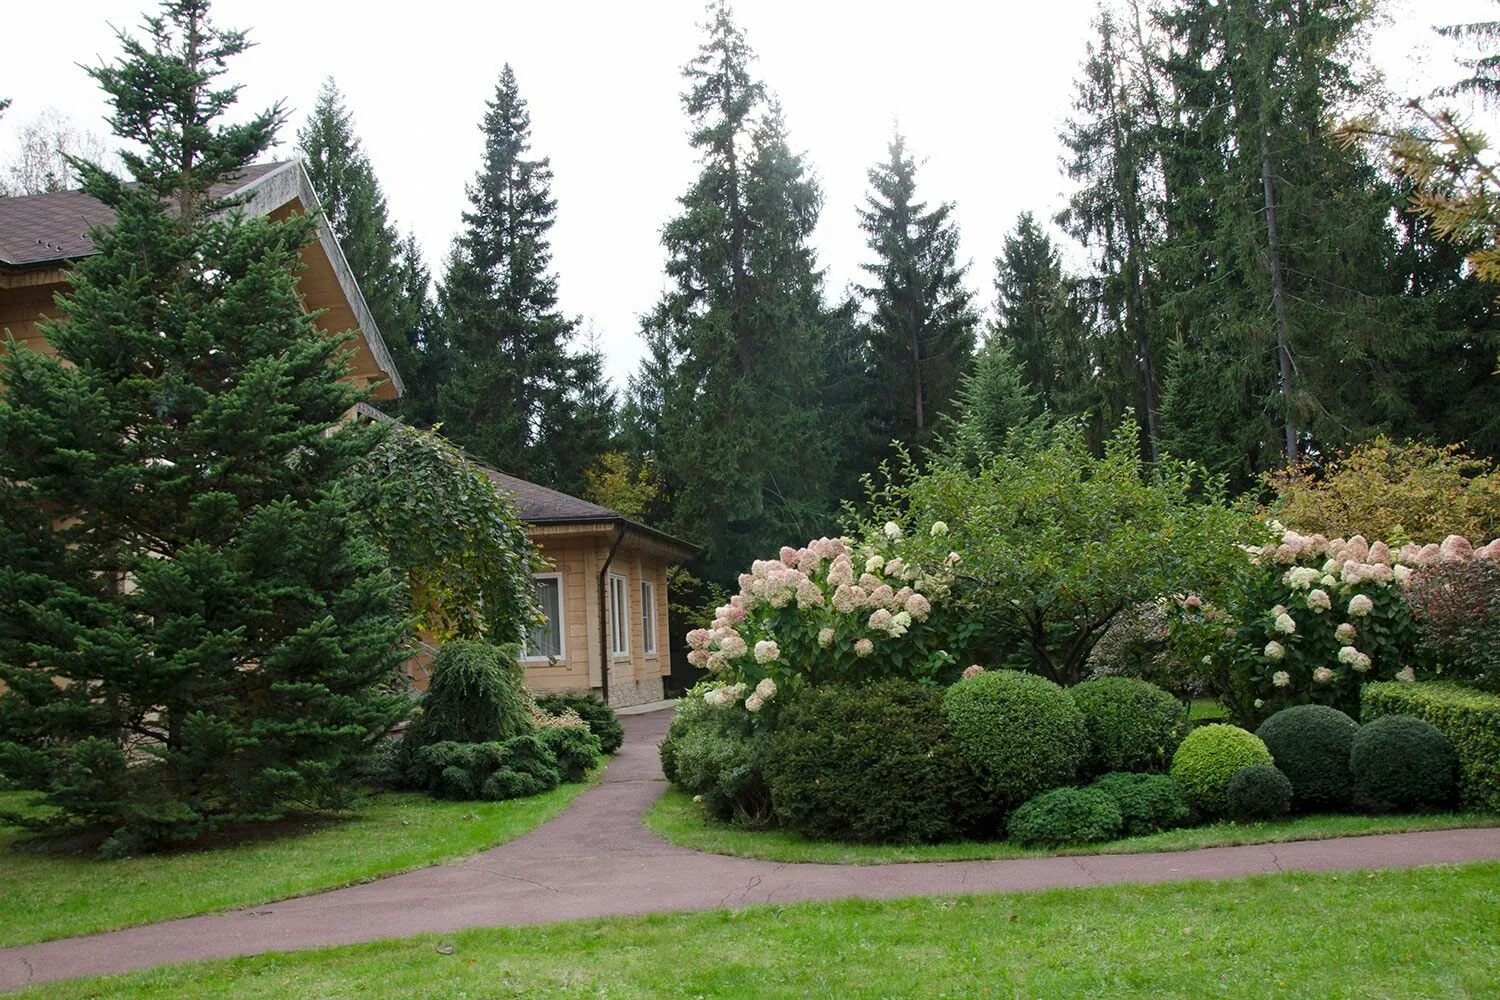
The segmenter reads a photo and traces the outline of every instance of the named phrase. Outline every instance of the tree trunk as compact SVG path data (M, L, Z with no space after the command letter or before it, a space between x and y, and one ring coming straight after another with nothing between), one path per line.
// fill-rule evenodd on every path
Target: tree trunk
M1273 179L1268 134L1261 132L1261 177L1264 195L1268 262L1272 287L1272 306L1276 331L1281 395L1284 406L1285 457L1289 465L1298 462L1298 433L1292 410L1293 361L1289 344L1284 299L1284 286L1277 221L1277 204Z

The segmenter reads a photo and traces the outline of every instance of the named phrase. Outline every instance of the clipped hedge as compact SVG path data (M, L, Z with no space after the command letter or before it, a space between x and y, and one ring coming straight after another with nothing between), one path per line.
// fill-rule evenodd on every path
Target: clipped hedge
M1301 809L1342 808L1349 803L1352 792L1352 779L1349 762L1351 746L1359 725L1346 714L1330 706L1307 704L1287 708L1272 714L1254 733L1263 740L1273 757L1277 768L1291 782L1294 803Z
M1072 783L1088 752L1088 736L1083 717L1068 691L1039 675L999 669L967 678L951 686L943 696L943 709L949 726L979 781L1001 807L1010 807L1052 788Z
M1088 787L1111 797L1120 809L1123 821L1123 833L1127 836L1139 836L1185 825L1192 819L1191 809L1175 782L1166 774L1157 774L1116 772L1101 776Z
M1012 841L1025 846L1046 846L1104 841L1118 837L1123 827L1123 819L1119 807L1109 795L1097 790L1066 787L1046 792L1024 803L1010 816L1007 831Z
M1463 804L1470 808L1500 813L1500 695L1480 691L1449 682L1411 683L1385 682L1364 685L1361 697L1361 715L1365 723L1388 715L1403 715L1424 720L1434 726L1450 740L1458 756L1460 769L1460 792Z
M536 703L540 710L550 715L559 715L569 710L577 714L599 740L603 753L612 754L618 751L623 744L624 732L623 727L613 709L598 698L590 694L570 693L552 693L537 696Z
M1214 724L1196 728L1179 747L1174 757L1170 774L1194 808L1210 816L1224 815L1228 808L1228 786L1235 774L1243 768L1259 764L1273 764L1273 759L1262 739L1241 728L1225 724Z
M1089 774L1100 774L1115 771L1141 771L1164 770L1186 732L1187 712L1175 696L1151 683L1131 677L1105 676L1078 684L1069 690L1084 718L1090 741L1090 750L1086 765Z
M1458 762L1451 742L1435 727L1425 721L1407 716L1389 715L1372 720L1357 732L1350 752L1356 802L1369 809L1380 811L1397 811L1445 808L1456 797Z
M1293 784L1281 770L1270 764L1258 764L1243 768L1231 778L1227 790L1228 815L1234 820L1242 822L1268 820L1284 815L1290 808L1293 797Z

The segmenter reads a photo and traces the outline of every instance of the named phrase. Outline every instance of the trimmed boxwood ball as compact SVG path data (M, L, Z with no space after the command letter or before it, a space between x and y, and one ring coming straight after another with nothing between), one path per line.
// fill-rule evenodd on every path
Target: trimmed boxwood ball
M1228 814L1234 820L1245 822L1271 819L1285 814L1290 808L1293 796L1293 783L1274 765L1260 764L1242 768L1231 778L1227 790Z
M943 710L949 726L979 781L1001 807L1010 807L1049 789L1072 783L1088 751L1088 737L1083 717L1068 691L1038 675L999 669L979 674L952 685L943 696Z
M1300 809L1340 808L1347 805L1352 793L1352 778L1349 766L1350 750L1359 725L1347 715L1331 706L1309 704L1290 707L1277 712L1264 721L1255 731L1270 751L1276 766L1292 784L1294 804Z
M1407 716L1392 715L1378 718L1360 728L1352 743L1350 759L1356 803L1378 811L1416 810L1443 807L1453 802L1457 788L1457 757L1451 741L1430 723Z
M1240 769L1257 764L1273 764L1273 759L1261 738L1239 727L1225 724L1213 724L1197 728L1188 735L1175 753L1170 773L1190 804L1199 811L1210 816L1222 816L1228 808L1227 793L1229 782Z
M1010 840L1025 846L1046 846L1104 841L1118 837L1123 829L1121 810L1112 797L1098 790L1066 787L1046 792L1026 802L1011 815L1007 829Z
M1176 697L1149 682L1131 677L1106 676L1078 684L1069 690L1084 718L1090 741L1090 750L1086 765L1087 773L1098 774L1114 771L1141 771L1164 770L1186 732L1186 711Z
M1126 836L1140 836L1184 825L1191 821L1192 812L1182 793L1170 776L1161 774L1115 772L1101 776L1088 787L1111 797L1120 809L1124 825L1123 832Z
M958 837L983 794L943 719L941 690L913 682L892 680L868 685L826 685L806 691L782 709L767 760L766 774L776 818L789 828L812 837L859 842L928 842Z
M538 696L535 701L539 709L548 714L557 715L570 709L577 714L599 740L604 753L613 754L622 746L624 735L623 727L613 709L593 695L573 693L554 693Z

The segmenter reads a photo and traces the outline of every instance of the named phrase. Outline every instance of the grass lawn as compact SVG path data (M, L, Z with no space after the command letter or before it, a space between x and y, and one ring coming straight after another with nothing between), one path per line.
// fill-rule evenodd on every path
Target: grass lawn
M225 847L105 861L90 855L57 855L14 848L21 833L0 825L0 946L17 945L272 901L365 881L471 854L524 834L559 814L590 782L567 785L535 797L501 802L441 802L417 793L388 793L373 797L365 808L349 818L308 818L281 828L277 835ZM0 793L0 808L18 809L24 797L18 793Z
M1073 848L1049 849L1023 848L1005 841L977 841L930 845L865 845L819 841L781 830L747 830L710 820L688 794L672 787L645 813L646 826L670 842L699 851L779 862L809 862L843 864L875 864L1030 857L1043 855L1160 852L1219 846L1268 843L1421 830L1500 825L1500 816L1480 813L1452 813L1387 816L1331 815L1300 816L1274 822L1239 824L1225 822Z
M1263 876L1229 881L1061 890L1029 894L803 904L466 932L309 952L224 961L50 987L23 995L54 998L274 998L795 997L1130 997L1455 998L1491 996L1500 977L1500 864L1484 863L1393 872Z
M1208 720L1228 722L1228 710L1215 698L1197 698L1190 701L1189 714L1190 721Z

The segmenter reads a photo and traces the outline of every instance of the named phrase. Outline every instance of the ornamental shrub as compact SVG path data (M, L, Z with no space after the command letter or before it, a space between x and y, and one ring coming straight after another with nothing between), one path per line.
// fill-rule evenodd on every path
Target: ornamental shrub
M1360 728L1353 741L1350 760L1356 803L1373 810L1390 811L1431 809L1449 805L1456 796L1458 762L1452 743L1430 723L1409 716L1389 715L1375 719Z
M1192 818L1191 809L1178 786L1169 775L1116 772L1101 776L1088 786L1092 790L1104 793L1114 800L1121 812L1124 836L1138 836L1186 825Z
M941 690L907 681L891 680L868 685L829 685L811 689L781 711L768 760L767 777L777 821L811 837L861 842L929 842L957 837L983 796L965 758L945 726Z
M1065 787L1046 792L1024 803L1010 817L1007 829L1010 840L1025 846L1046 846L1104 841L1118 837L1123 827L1121 811L1113 798L1099 790Z
M1284 709L1269 717L1256 731L1271 753L1277 768L1291 782L1295 806L1305 810L1345 807L1349 803L1352 791L1352 778L1349 767L1350 748L1359 724L1344 713L1328 706L1307 704Z
M772 817L770 794L763 774L770 747L770 733L755 717L731 702L711 703L707 697L725 688L719 681L697 685L680 703L662 750L664 772L680 788L699 799L710 817L747 826L764 826Z
M498 800L529 796L558 787L562 777L553 754L537 734L525 734L506 741L466 742L444 741L427 744L414 750L408 759L406 773L408 782L440 798Z
M421 702L422 713L409 729L405 740L412 748L438 742L474 743L503 741L535 730L523 688L523 674L517 646L497 646L470 640L452 640L443 645L434 661L429 690Z
M1165 769L1186 731L1186 712L1182 704L1169 693L1145 681L1124 677L1101 677L1068 689L1084 718L1091 746L1084 770L1095 775L1111 771L1144 771Z
M1500 813L1500 696L1445 682L1410 684L1395 682L1366 685L1362 693L1362 720L1367 723L1386 715L1403 715L1421 719L1437 727L1452 743L1459 760L1461 800L1466 807Z
M1239 822L1268 820L1285 814L1290 808L1293 797L1293 785L1286 775L1273 765L1261 764L1241 768L1231 779L1227 788L1227 816Z
M1213 724L1195 729L1187 736L1174 755L1170 773L1192 806L1208 816L1222 816L1228 808L1227 791L1230 780L1242 768L1258 764L1273 764L1273 758L1260 738L1239 727L1223 724Z
M1417 572L1403 594L1433 655L1433 672L1440 677L1468 681L1492 690L1500 690L1500 553L1490 558L1435 564Z
M1068 691L1037 675L1013 671L988 671L959 681L948 689L942 701L948 725L981 784L1002 808L1012 806L1051 788L1072 783L1089 749L1084 719Z
M555 758L564 782L581 782L588 771L596 765L603 752L598 738L586 725L545 727L538 729L537 736Z
M603 753L614 754L623 745L624 729L612 708L593 695L574 693L552 693L538 696L536 700L537 707L547 714L558 715L570 710L579 716L598 739Z

